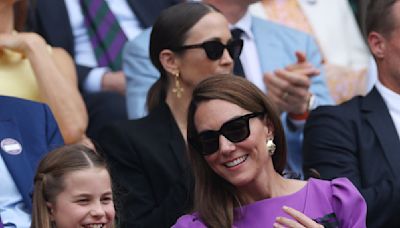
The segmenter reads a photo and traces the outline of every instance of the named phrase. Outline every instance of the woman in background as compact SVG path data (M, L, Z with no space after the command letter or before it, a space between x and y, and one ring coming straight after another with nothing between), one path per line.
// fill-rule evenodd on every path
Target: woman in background
M32 220L31 228L67 228L74 227L97 228L113 228L115 212L113 201L113 196L110 177L105 160L96 152L82 145L69 145L57 149L47 154L39 164L34 181Z
M189 154L195 177L195 214L182 216L174 227L209 227L213 228L252 227L337 227L345 228L356 227L366 227L366 205L361 195L348 179L340 178L329 181L313 179L305 181L284 178L282 174L286 161L286 144L283 129L275 108L266 96L254 85L242 78L226 75L208 78L202 82L194 89L188 113L188 132Z
M26 13L26 9L28 2L24 0L0 0L0 95L14 96L30 100L40 101L48 104L54 115L59 126L65 142L68 144L82 141L90 143L85 134L88 122L88 118L84 104L77 87L75 67L71 58L63 49L49 47L41 36L35 33L31 33L16 31L16 28L21 29L25 23Z

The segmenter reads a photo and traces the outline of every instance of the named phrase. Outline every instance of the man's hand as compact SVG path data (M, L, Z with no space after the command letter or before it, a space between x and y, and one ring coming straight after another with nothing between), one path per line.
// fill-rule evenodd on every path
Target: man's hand
M119 71L115 72L108 72L103 76L102 81L102 90L107 91L112 91L117 92L123 95L125 95L126 83L125 75L124 75L123 71Z
M287 112L295 114L301 114L307 112L308 104L311 94L308 90L311 84L310 78L320 73L318 69L308 63L305 54L301 52L296 52L297 62L294 64L286 66L284 69L279 69L272 73L266 73L264 76L264 82L268 88L268 92L267 94L276 105L277 105L281 112Z

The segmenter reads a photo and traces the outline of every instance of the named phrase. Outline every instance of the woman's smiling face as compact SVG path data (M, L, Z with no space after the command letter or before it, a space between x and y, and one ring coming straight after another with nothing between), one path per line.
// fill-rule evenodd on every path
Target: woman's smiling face
M261 117L249 119L250 134L249 137L240 142L234 143L230 141L223 135L219 135L219 149L210 155L205 156L205 159L214 172L235 186L239 188L248 186L264 180L262 178L267 170L267 166L272 165L272 161L270 156L267 151L266 144L267 139L272 136L272 130L267 127ZM198 133L209 130L219 130L224 123L235 118L251 113L251 112L242 108L235 104L222 100L216 99L200 103L195 113L194 122Z

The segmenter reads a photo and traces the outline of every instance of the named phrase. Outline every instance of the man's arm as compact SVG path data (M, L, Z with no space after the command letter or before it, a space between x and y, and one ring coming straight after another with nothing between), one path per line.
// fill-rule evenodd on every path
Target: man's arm
M152 85L159 77L159 73L151 62L149 55L149 42L151 29L147 29L132 41L129 41L125 46L123 53L123 69L126 76L126 93L128 113L128 119L134 119L141 118L147 114L146 101L148 91Z
M370 172L368 176L374 172L367 167L361 167L369 164L362 164L361 160L365 160L366 153L379 153L379 151L363 151L360 147L360 143L372 143L365 141L356 126L357 124L348 116L357 114L350 114L340 109L340 107L330 106L332 107L321 107L312 112L305 127L303 147L304 161L304 171L307 178L310 169L317 171L322 179L331 179L339 177L348 177L359 190L367 202L368 208L368 224L380 227L393 218L400 208L400 181L389 174L385 176L376 178L380 180L368 187L365 183L365 172ZM378 154L374 157L378 158Z

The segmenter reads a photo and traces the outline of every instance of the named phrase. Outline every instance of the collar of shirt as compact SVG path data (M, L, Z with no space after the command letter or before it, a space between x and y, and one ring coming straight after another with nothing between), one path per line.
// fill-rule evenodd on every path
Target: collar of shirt
M400 139L400 105L399 107L398 102L400 99L400 94L398 94L385 86L378 80L377 79L376 85L375 85L378 91L381 95L388 108L390 114L395 126L397 133Z
M398 94L385 86L378 80L377 79L376 86L376 87L379 92L382 96L389 110L389 111L393 111L398 115L400 116L400 105L399 107L398 102L400 99L400 94Z

